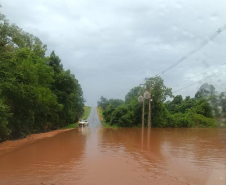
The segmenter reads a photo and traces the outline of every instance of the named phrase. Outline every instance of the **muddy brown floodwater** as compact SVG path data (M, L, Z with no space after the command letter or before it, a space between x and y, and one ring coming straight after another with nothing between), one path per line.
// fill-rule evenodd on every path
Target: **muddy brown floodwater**
M52 137L44 138L31 143L24 144L15 150L5 152L0 155L0 185L10 184L15 185L37 185L59 185L63 184L70 185L135 185L164 184L181 185L185 184L204 185L226 185L226 129L158 129L122 128L118 129L102 128L98 125L99 120L97 118L95 109L93 109L89 119L90 123L89 127L73 129L59 134Z

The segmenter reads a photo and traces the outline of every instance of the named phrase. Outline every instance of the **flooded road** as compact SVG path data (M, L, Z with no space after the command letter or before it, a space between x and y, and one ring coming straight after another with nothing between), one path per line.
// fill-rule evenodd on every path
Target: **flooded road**
M90 124L89 127L79 128L62 133L50 138L43 139L28 145L24 145L16 150L0 155L0 185L11 184L25 185L28 184L46 185L61 184L71 185L75 184L88 185L129 185L164 184L181 185L185 184L204 185L202 184L211 185L226 184L226 129L158 129L124 128L116 129L102 128L97 115L96 109L94 107L88 119Z

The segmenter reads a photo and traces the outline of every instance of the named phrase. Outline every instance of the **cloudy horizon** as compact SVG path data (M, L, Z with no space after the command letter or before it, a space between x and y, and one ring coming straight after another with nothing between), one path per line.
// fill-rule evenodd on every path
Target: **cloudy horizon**
M123 99L129 90L143 82L145 77L149 77L158 74L176 62L190 51L197 47L203 40L208 38L221 27L226 24L226 2L218 0L183 1L173 0L169 1L147 0L134 1L124 0L110 0L106 1L100 0L93 1L89 0L77 1L68 0L64 1L56 0L49 1L39 0L35 1L21 0L2 0L0 4L2 5L1 11L11 23L14 23L24 30L40 38L43 43L48 46L47 55L54 51L61 59L64 69L69 69L75 75L82 87L87 106L88 105L95 106L101 95L107 98L118 98ZM193 55L162 76L166 86L171 87L175 91L216 72L226 69L226 60L225 46L226 30ZM213 84L218 92L226 91L224 83L226 76L226 72L220 74L215 77L204 80L174 94L189 95L193 96L203 82ZM203 72L203 74L186 82L173 87L186 79L194 77Z

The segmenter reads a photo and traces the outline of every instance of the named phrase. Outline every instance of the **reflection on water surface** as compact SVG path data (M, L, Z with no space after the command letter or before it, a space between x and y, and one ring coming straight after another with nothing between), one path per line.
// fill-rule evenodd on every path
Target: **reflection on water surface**
M124 128L119 129L97 128L88 128L84 127L65 132L50 138L43 139L10 152L4 154L0 156L0 184L88 184L92 185L111 184L168 184L225 184L226 170L226 155L225 151L226 129L158 129Z

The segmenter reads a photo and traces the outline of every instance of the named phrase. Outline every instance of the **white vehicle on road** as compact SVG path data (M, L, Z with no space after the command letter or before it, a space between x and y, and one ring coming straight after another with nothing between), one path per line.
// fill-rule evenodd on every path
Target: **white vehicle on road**
M87 120L80 120L78 124L80 126L88 126L89 124Z

